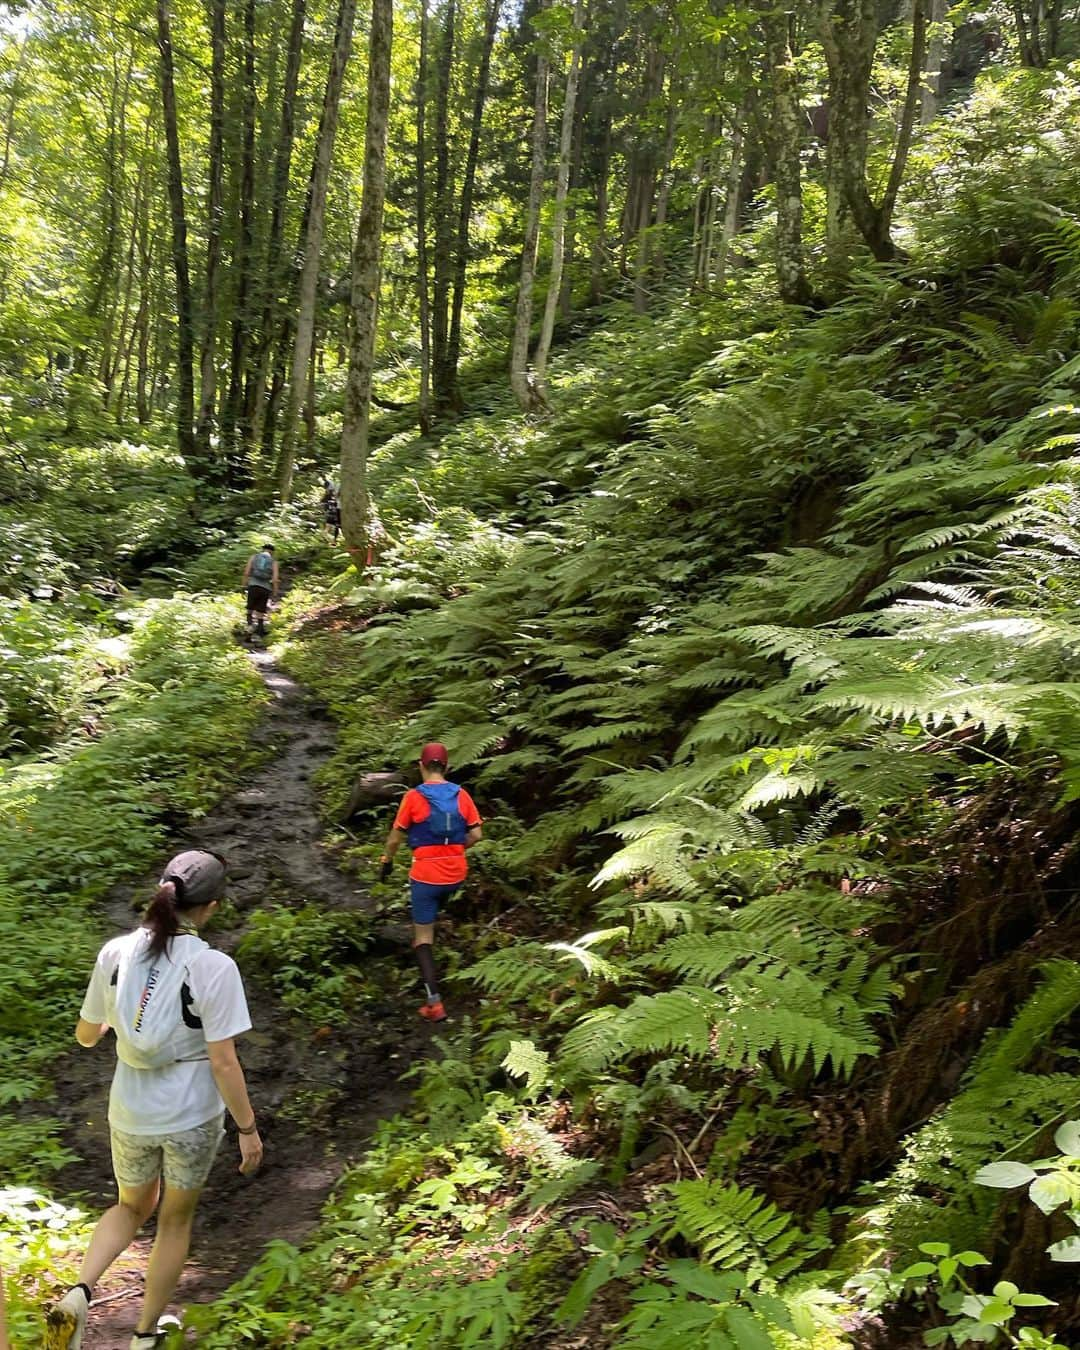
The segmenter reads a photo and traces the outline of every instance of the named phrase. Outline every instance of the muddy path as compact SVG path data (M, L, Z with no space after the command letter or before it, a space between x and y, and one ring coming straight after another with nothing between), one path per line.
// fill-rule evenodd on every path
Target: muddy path
M235 1133L230 1127L196 1217L190 1261L170 1310L209 1300L247 1271L269 1240L301 1241L315 1226L323 1204L347 1162L359 1155L378 1121L401 1108L409 1093L400 1076L430 1049L435 1031L416 1019L415 975L404 922L383 925L379 942L363 960L372 991L359 1023L339 1033L302 1024L284 1009L267 979L242 964L254 1030L237 1042L266 1148L265 1165L255 1179L240 1177ZM266 651L250 654L272 698L259 730L270 756L241 789L172 841L170 852L197 846L220 852L230 861L229 911L204 934L212 945L231 952L238 945L252 910L272 903L372 913L371 897L336 867L323 842L311 776L333 749L333 730ZM84 1161L60 1174L57 1191L81 1196L94 1215L115 1200L105 1112L114 1056L104 1045L97 1052L72 1054L58 1075L55 1114L68 1124L68 1142ZM84 1350L126 1350L135 1321L153 1230L152 1223L97 1287ZM136 906L153 891L154 876L114 892L107 915L116 932L133 927Z

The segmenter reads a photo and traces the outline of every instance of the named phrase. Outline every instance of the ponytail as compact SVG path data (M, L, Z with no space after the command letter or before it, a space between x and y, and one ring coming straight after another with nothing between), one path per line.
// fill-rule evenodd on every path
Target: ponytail
M168 945L180 930L181 925L177 907L177 887L174 881L166 881L161 884L149 903L144 915L144 925L152 932L148 951L153 959L157 959L167 952Z

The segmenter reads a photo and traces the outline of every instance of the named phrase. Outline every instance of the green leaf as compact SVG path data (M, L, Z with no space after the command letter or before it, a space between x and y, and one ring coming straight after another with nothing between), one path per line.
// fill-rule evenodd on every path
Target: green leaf
M949 1255L951 1251L950 1245L946 1243L934 1242L927 1242L918 1244L918 1250L934 1257L944 1257Z
M976 1184L994 1188L1009 1189L1028 1184L1035 1180L1038 1174L1028 1165L1016 1162L1003 1161L989 1164L979 1169L974 1178Z
M992 1292L997 1299L1006 1300L1012 1300L1019 1292L1019 1286L1012 1282L1003 1280L995 1284Z
M1052 1260L1059 1262L1080 1262L1080 1234L1054 1243L1046 1249Z
M1054 1140L1061 1153L1075 1157L1080 1157L1080 1120L1071 1120L1062 1124L1055 1133Z
M727 1312L726 1319L727 1327L735 1336L739 1350L774 1350L774 1343L763 1323L754 1315L743 1308L733 1307Z
M1017 1307L1049 1307L1058 1306L1055 1302L1041 1295L1025 1293L1017 1293L1012 1300L1013 1304Z
M936 1264L928 1262L918 1262L899 1272L899 1279L904 1280L922 1278L935 1274L937 1270Z
M1029 1199L1045 1214L1049 1214L1070 1201L1074 1193L1075 1185L1067 1173L1054 1172L1038 1178L1029 1189Z
M938 1272L941 1279L945 1284L950 1283L956 1274L958 1269L959 1263L957 1258L953 1257L945 1257L940 1262L938 1266Z
M1016 1314L1011 1302L996 1298L988 1301L981 1310L978 1316L980 1322L995 1325L1004 1325Z
M980 1253L973 1251L965 1251L957 1254L956 1259L962 1267L973 1267L989 1265L990 1263L988 1259Z

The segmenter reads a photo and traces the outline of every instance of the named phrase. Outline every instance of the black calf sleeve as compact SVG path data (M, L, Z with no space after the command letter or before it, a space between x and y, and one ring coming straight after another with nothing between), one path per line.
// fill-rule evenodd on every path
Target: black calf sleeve
M414 949L417 962L426 991L429 1003L435 1003L440 1001L437 971L431 944L426 943L417 945Z

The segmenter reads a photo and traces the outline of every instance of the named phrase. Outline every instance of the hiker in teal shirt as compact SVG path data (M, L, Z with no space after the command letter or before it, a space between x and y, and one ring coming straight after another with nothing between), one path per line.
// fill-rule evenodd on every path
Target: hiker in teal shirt
M256 625L255 630L260 637L266 634L266 614L271 597L276 600L279 594L279 573L272 544L264 544L261 549L250 557L245 568L242 584L245 590L247 611L246 621L249 632Z

